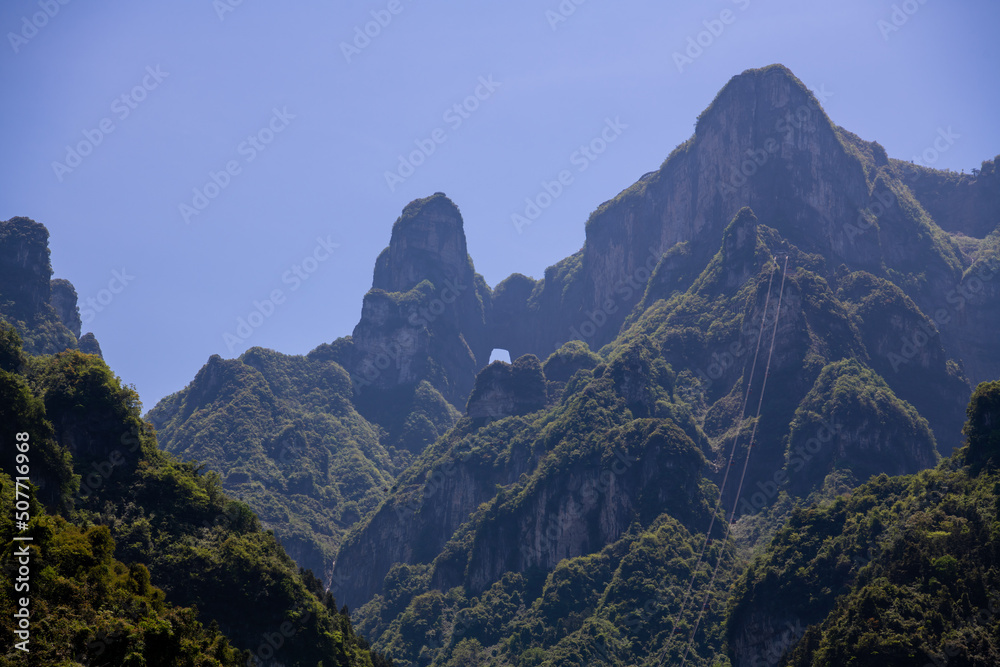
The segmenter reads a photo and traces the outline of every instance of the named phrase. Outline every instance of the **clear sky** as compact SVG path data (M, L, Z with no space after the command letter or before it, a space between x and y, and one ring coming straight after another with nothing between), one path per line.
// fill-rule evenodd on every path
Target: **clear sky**
M137 387L147 409L163 396L185 386L212 353L233 357L255 344L297 354L353 331L378 252L387 245L392 223L409 200L443 190L461 207L472 260L492 286L514 271L540 278L545 267L581 248L588 213L651 170L692 133L695 119L730 77L750 68L782 62L810 87L829 96L824 106L835 123L885 146L890 156L908 159L932 148L941 131L953 137L932 166L967 171L1000 152L997 34L1000 4L990 0L695 1L507 0L503 2L184 0L165 2L7 0L1 7L0 220L21 214L49 228L55 276L71 279L80 295L87 329L96 333L112 370ZM574 178L531 224L517 229L511 220L564 169ZM583 158L574 152L600 135L610 121L616 128L604 153ZM255 311L254 327L236 328Z

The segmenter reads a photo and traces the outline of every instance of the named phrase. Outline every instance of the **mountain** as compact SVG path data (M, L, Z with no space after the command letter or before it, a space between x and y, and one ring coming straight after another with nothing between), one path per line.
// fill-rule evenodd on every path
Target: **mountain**
M753 609L739 627L726 603L754 558L781 540L803 511L883 479L933 469L967 443L962 431L972 387L1000 376L997 271L1000 267L1000 186L992 160L968 178L909 165L830 121L813 94L783 66L775 65L734 76L697 120L694 134L651 173L593 211L581 250L546 269L540 281L515 273L490 290L467 254L461 211L441 192L407 205L394 225L352 335L322 344L303 358L254 349L237 360L212 359L185 390L162 401L148 416L170 450L223 471L223 489L239 493L298 557L328 559L317 568L374 647L404 665L676 664L712 665L745 660L746 636L784 653L799 617L764 619ZM310 454L294 472L279 466L283 437ZM509 350L513 364L487 363L494 347ZM825 619L815 608L802 624Z

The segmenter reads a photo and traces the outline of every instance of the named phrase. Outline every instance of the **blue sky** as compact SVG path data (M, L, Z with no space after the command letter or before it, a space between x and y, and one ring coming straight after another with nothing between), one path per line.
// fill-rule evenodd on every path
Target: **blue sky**
M674 147L692 135L695 119L729 78L748 68L782 62L810 87L830 95L824 107L834 121L906 160L932 147L941 130L958 136L932 166L967 171L1000 152L995 46L1000 7L996 2L927 0L802 3L784 0L644 1L558 0L451 3L407 0L267 2L260 0L180 0L172 2L9 0L0 9L0 77L6 97L0 109L0 220L22 214L49 228L55 276L71 279L80 295L87 329L96 334L112 369L139 389L146 408L187 384L212 353L232 358L254 344L296 354L352 332L377 254L388 242L392 224L407 201L443 190L462 209L471 257L492 286L514 271L540 278L545 267L581 248L588 213L661 163ZM531 224L517 229L511 219L565 169L574 177ZM601 135L610 122L618 128L603 153L582 159L578 149Z

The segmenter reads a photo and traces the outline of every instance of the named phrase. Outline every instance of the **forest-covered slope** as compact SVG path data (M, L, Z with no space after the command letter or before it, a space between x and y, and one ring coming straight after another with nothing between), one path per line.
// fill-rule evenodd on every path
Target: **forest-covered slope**
M1000 381L980 385L971 398L965 430L969 443L935 468L902 478L880 475L836 501L797 509L761 556L755 559L737 581L727 615L726 631L735 667L755 665L757 656L770 653L775 663L788 666L845 665L898 667L922 665L1000 665L1000 530L997 515L1000 504Z
M312 574L297 567L247 505L225 496L218 475L159 451L153 429L140 418L139 397L113 374L99 357L71 350L50 356L24 355L18 334L8 325L0 323L0 438L4 444L1 466L4 499L14 495L11 478L15 476L15 433L28 433L30 476L37 499L25 535L31 536L33 655L47 664L75 664L85 659L96 665L191 664L244 664L255 658L260 664L313 665L319 664L369 665L381 664L351 628L350 620ZM4 535L2 587L4 661L22 665L14 641L14 575L21 563L15 560L12 517L6 514L0 527Z

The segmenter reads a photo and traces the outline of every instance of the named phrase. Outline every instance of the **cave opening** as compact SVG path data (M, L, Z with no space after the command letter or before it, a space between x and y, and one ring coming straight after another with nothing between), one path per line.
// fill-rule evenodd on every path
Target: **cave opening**
M500 348L494 348L491 353L489 363L493 363L493 362L498 360L507 363L511 363L510 355L508 350Z

